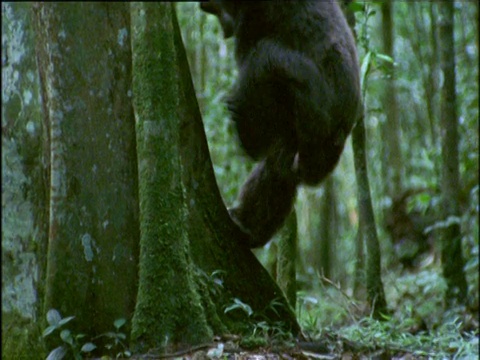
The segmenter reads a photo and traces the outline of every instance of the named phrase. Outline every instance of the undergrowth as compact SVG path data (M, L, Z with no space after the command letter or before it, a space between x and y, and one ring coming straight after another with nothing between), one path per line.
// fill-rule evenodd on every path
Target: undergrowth
M446 286L438 266L431 265L417 273L391 273L385 279L385 290L391 314L385 315L383 321L377 321L371 317L366 303L354 301L350 293L326 279L321 279L316 290L300 293L298 301L298 317L302 327L312 340L330 337L366 351L384 349L391 353L407 353L419 358L438 359L479 359L479 334L478 311L473 311L464 306L458 306L447 310L443 300Z

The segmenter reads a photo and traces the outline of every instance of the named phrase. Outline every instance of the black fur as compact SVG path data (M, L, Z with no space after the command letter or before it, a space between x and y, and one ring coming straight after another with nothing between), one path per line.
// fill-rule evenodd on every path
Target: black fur
M236 54L239 76L226 104L236 125L240 141L247 154L260 162L244 184L239 197L240 205L230 211L232 218L251 238L250 247L263 246L282 224L292 208L298 184L316 185L321 182L335 167L343 150L345 142L355 122L361 115L361 96L357 56L353 37L341 10L334 0L306 1L212 1L200 4L202 9L217 16L223 28L225 37L235 36Z

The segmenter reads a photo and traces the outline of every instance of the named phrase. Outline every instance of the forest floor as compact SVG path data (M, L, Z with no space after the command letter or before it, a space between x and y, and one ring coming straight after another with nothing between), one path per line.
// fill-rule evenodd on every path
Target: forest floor
M332 353L328 352L327 343L323 342L298 344L289 348L272 348L268 347L250 350L243 349L231 342L224 343L220 342L218 344L200 345L196 350L187 352L188 350L165 355L146 354L142 356L138 356L133 358L139 360L153 359L198 360L287 360L295 359L306 360L314 359L335 360L354 360L372 359L381 360L385 359L402 360L427 359L432 357L403 352L396 349L379 349L375 350L367 349L359 349L353 344L347 341L342 344L338 341L332 346L343 347L343 351Z
M413 272L397 272L385 277L385 287L389 290L388 295L391 312L380 321L372 318L369 313L368 308L363 302L355 301L347 293L331 282L310 291L305 291L297 293L298 318L303 330L302 335L307 341L300 342L280 330L261 321L253 325L251 336L242 338L234 335L217 338L214 342L167 354L150 353L131 358L141 360L147 359L224 360L325 359L329 360L366 359L382 360L390 359L403 360L426 359L451 359L474 360L479 359L479 336L478 285L471 286L469 306L458 306L447 309L444 304L444 292L445 286L439 266L432 265ZM478 284L478 273L473 275L476 281L471 283Z

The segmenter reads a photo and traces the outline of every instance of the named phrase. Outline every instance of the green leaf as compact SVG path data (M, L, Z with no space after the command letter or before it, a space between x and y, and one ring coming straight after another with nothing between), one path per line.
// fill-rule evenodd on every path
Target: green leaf
M371 61L372 53L370 50L365 56L363 59L361 67L361 80L362 88L364 85L362 84L365 84L365 80L370 70Z
M60 336L61 338L64 342L73 346L73 338L72 338L70 330L66 329L65 329L61 331Z
M392 317L387 314L381 313L380 314L380 315L383 319L388 321L392 319Z
M229 306L225 309L224 313L228 313L228 312L236 309L240 309L247 313L249 317L250 316L253 314L253 310L252 309L249 305L244 303L240 300L237 298L234 299L234 304L233 304Z
M212 277L212 278L217 276L220 275L225 275L226 273L226 271L222 270L215 270L215 272L214 270L210 276Z
M59 326L61 326L69 322L73 319L74 319L74 316L71 316L60 320L59 322Z
M394 64L392 63L394 63L394 59L391 57L385 54L378 53L377 55L376 53L376 58L377 58L386 62Z
M50 352L46 359L47 360L59 360L63 359L67 352L67 349L63 346L59 346Z
M92 351L98 347L94 344L90 342L88 343L86 343L82 346L81 351L87 353Z
M49 335L55 330L57 329L57 326L55 325L50 325L52 326L48 326L43 332L42 336L45 337Z
M122 318L121 318L114 320L114 325L117 330L121 328L126 322L126 319Z
M46 319L47 317L47 322L51 325L58 325L62 318L61 317L60 313L55 309L51 309L47 312Z

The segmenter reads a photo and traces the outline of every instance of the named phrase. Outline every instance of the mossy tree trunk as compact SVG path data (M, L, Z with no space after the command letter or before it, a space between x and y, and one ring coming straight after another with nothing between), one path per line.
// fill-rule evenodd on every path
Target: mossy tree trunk
M231 220L221 198L215 179L200 114L176 17L172 4L132 4L134 63L134 86L139 154L142 241L139 294L132 335L137 345L142 344L145 349L156 346L167 350L171 346L192 345L208 339L214 333L235 332L244 327L246 322L255 321L255 315L265 315L273 321L282 321L284 327L297 332L299 328L293 313L281 291L245 244L245 240ZM240 310L224 313L225 307L231 304L236 297L253 308L254 316L249 318ZM281 308L271 309L270 304L275 300L281 304ZM165 343L166 335L172 344Z
M129 92L131 83L131 73L128 6L124 4L77 3L73 4L49 3L35 3L34 7L34 22L37 38L37 58L41 82L46 132L47 156L45 160L49 167L49 230L45 301L45 311L55 307L64 316L75 316L72 331L94 335L113 329L114 319L128 318L133 309L136 293L138 238L138 216L137 177L133 113Z
M211 340L213 333L207 323L200 296L196 287L185 223L187 217L184 192L181 176L181 166L179 146L180 124L178 110L180 106L178 93L180 84L176 67L177 56L173 39L172 6L168 3L131 3L133 66L133 85L137 140L141 237L140 246L139 283L136 307L132 323L132 339L137 351L152 348L167 348L173 343L195 344Z

